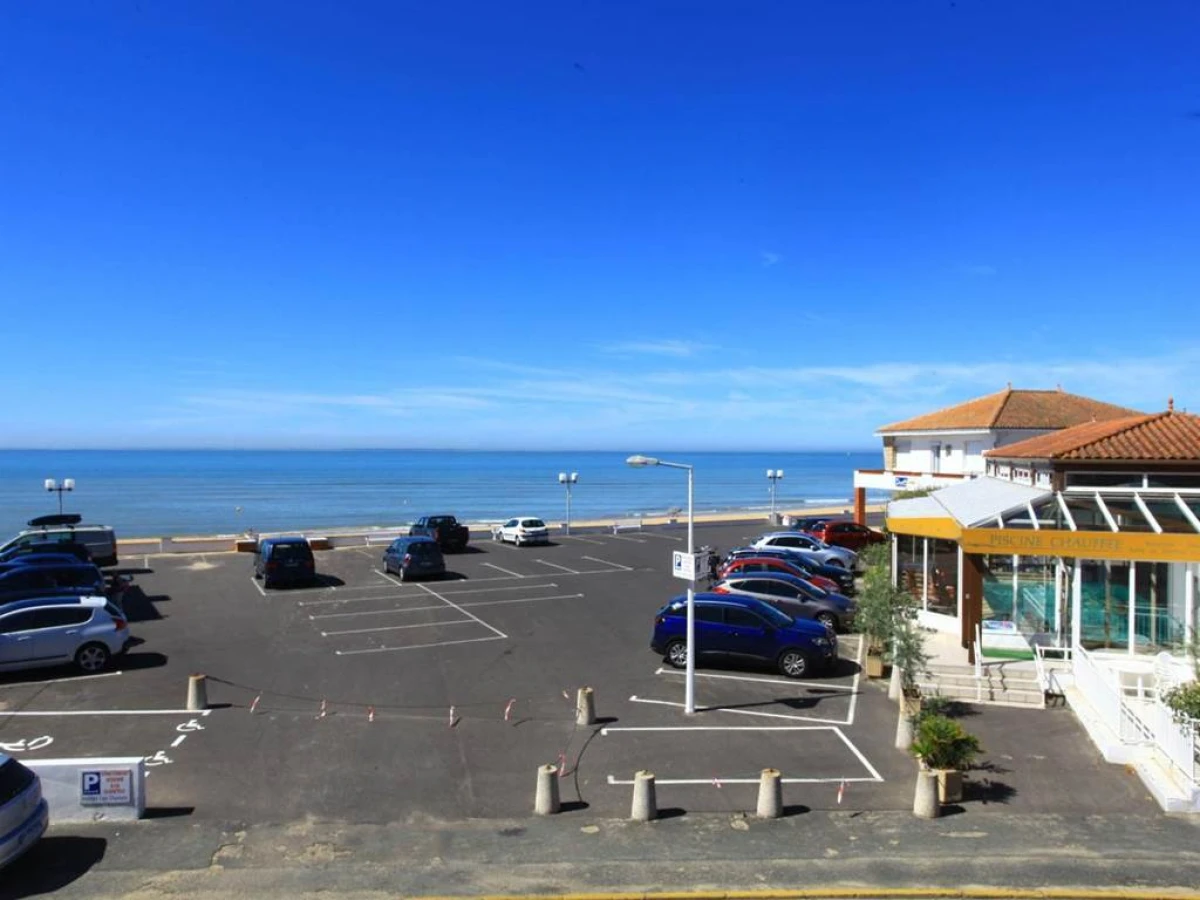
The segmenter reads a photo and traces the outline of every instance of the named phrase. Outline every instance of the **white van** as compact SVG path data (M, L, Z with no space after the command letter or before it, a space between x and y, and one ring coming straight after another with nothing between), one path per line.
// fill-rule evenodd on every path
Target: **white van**
M0 557L11 550L35 544L62 543L76 543L86 547L94 564L101 567L114 566L118 563L117 544L114 531L110 526L87 525L80 524L82 516L75 514L61 514L34 518L28 522L28 528L0 546Z
M48 806L42 795L41 783L36 773L10 757L0 753L0 870L19 857L38 841L48 826Z

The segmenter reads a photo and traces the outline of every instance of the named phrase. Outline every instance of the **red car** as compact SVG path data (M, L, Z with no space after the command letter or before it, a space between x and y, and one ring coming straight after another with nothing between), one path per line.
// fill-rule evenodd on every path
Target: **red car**
M811 573L780 558L759 557L733 559L718 570L717 581L738 575L743 575L761 572L779 572L796 576L825 591L833 593L841 593L838 585L830 579Z
M815 537L830 545L843 547L857 552L869 545L886 541L886 537L881 533L852 521L840 520L829 520L814 528L810 533Z

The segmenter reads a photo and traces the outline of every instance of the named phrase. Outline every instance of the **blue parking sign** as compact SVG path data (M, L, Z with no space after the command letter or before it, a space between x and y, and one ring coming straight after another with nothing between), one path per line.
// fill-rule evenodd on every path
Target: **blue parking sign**
M92 799L99 799L101 795L101 788L102 780L100 771L83 771L81 774L81 798L85 800Z

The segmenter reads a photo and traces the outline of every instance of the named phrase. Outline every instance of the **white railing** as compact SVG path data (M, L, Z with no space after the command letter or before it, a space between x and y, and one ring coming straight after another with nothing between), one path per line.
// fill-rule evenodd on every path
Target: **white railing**
M1038 682L1043 691L1051 691L1055 693L1061 693L1059 684L1052 684L1052 673L1046 666L1046 660L1056 660L1070 663L1072 659L1071 647L1046 645L1035 643L1033 647L1034 651L1034 661Z
M1120 689L1109 671L1097 665L1089 653L1077 647L1073 657L1073 671L1076 686L1097 713L1103 723L1115 734L1125 740Z
M1193 789L1200 785L1197 778L1195 722L1177 720L1173 710L1153 691L1147 693L1142 685L1130 685L1128 690L1122 685L1119 672L1098 664L1087 651L1076 647L1072 655L1075 684L1101 719L1123 743L1151 745L1160 752L1174 771L1183 778L1185 785Z

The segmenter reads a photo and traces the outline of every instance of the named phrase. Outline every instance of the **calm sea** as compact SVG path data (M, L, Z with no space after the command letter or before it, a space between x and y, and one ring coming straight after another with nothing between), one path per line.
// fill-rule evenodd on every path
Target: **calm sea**
M686 472L667 468L631 468L624 463L627 454L611 452L320 451L74 451L0 450L0 534L12 534L31 517L58 511L58 497L43 488L44 479L75 478L76 491L63 497L65 511L83 513L85 521L112 525L122 537L293 530L401 524L427 513L452 513L467 521L493 521L522 513L558 520L565 516L566 490L556 479L560 471L579 473L571 494L573 520L660 512L686 506ZM661 457L694 465L696 512L770 507L768 469L785 469L776 494L779 508L851 502L853 469L880 467L880 452L759 453L671 452Z

